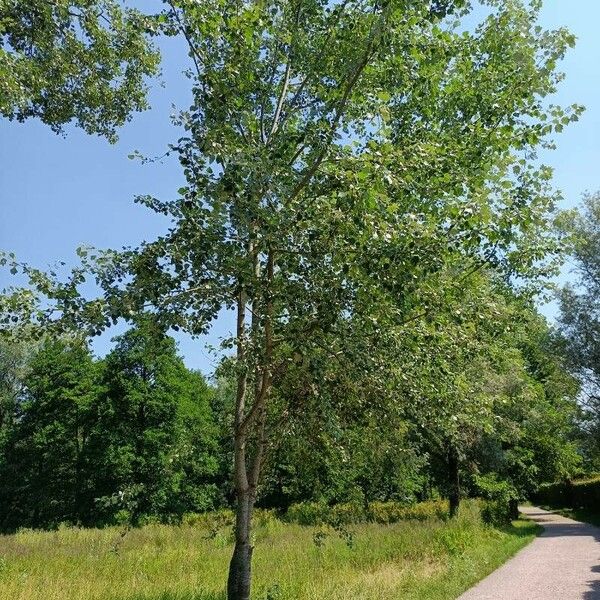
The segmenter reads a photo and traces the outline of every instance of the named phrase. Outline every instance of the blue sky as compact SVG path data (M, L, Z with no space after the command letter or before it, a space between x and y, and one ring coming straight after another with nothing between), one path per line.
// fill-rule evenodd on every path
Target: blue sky
M103 248L136 244L145 239L151 239L164 230L167 222L132 202L135 195L149 193L167 199L184 183L177 165L171 161L146 165L127 159L128 154L137 149L148 156L160 155L177 134L168 120L173 106L186 107L190 99L188 82L179 74L187 61L181 41L169 40L162 45L164 86L154 85L151 94L152 110L138 115L121 131L119 143L112 145L101 139L88 136L77 129L69 129L67 137L57 136L39 122L32 121L22 124L0 121L0 249L15 251L20 258L42 268L59 260L74 261L74 249L83 243ZM561 66L567 76L554 100L560 104L582 103L588 108L580 122L571 126L557 139L559 149L543 156L543 161L555 169L555 185L564 193L565 206L577 205L583 192L600 189L600 87L598 76L600 61L600 3L596 0L546 0L542 15L542 25L549 28L566 25L578 38L578 42ZM211 371L215 361L200 342L180 337L180 349L190 367ZM214 344L230 327L229 319L224 314L207 340ZM109 347L109 336L105 336L94 344L100 355ZM0 288L9 284L9 275L0 271ZM544 311L551 316L554 309L548 306Z

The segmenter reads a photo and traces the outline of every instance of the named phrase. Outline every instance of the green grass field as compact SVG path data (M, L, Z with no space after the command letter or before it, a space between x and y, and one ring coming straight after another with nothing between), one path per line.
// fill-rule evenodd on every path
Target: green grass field
M527 521L518 521L503 531L481 524L476 502L464 503L459 519L451 522L438 519L404 522L389 525L369 524L351 526L352 545L334 531L284 523L275 518L262 518L255 535L254 572L254 598L268 600L345 600L452 599L493 570L531 540L537 532L536 525ZM83 529L64 528L54 532L23 531L0 539L0 598L15 600L222 600L228 562L231 550L229 529L214 530L206 523L178 526L150 525L126 533L116 553L113 548L120 535L119 528Z

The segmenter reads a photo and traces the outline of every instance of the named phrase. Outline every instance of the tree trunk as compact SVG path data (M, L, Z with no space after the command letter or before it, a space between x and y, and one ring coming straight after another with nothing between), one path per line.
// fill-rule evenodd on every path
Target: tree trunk
M250 600L251 578L251 562L253 549L251 545L250 535L251 529L251 519L253 506L253 502L247 493L238 497L236 515L235 538L235 544L233 554L230 562L227 586L227 600Z
M519 518L518 500L516 499L510 499L509 502L509 515L511 520L515 520Z
M227 586L227 600L249 600L251 583L251 565L252 549L250 543L251 518L253 502L249 486L246 461L246 447L247 437L244 422L248 375L244 367L245 353L245 340L246 328L245 324L246 302L246 293L240 288L237 307L237 357L240 370L238 374L234 431L234 476L236 495L236 503L235 544L233 554L230 562Z
M450 517L453 518L457 515L460 504L460 496L461 492L460 487L460 483L459 460L458 453L455 448L451 445L448 452L449 489L449 503Z
M265 346L264 363L254 369L254 401L250 410L246 412L246 402L248 383L248 373L245 352L246 325L245 316L248 298L241 285L237 305L237 341L238 379L234 431L234 474L237 504L236 511L235 542L233 554L230 562L227 586L227 600L249 600L251 585L251 563L253 549L251 545L251 523L256 494L267 441L266 430L266 404L272 381L271 372L273 352L273 305L270 290L274 275L274 262L273 253L269 251L267 261L267 278L269 286L265 294L265 322L264 326ZM253 304L253 313L252 332L256 339L259 329L259 322L256 318L259 310L255 297ZM258 255L251 243L250 252L254 259L255 277L259 277ZM254 455L247 465L247 444L249 439L254 442Z

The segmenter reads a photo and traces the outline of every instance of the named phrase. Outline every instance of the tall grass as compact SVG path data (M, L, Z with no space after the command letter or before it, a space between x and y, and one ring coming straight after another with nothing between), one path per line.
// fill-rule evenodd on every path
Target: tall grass
M502 531L481 524L477 502L467 502L458 519L451 521L436 518L383 525L374 523L355 525L340 533L328 528L285 523L273 517L263 516L255 534L254 573L254 598L264 600L378 600L455 598L465 589L490 572L530 540L535 535L535 525L521 521ZM231 547L231 531L227 528L217 529L205 519L179 526L151 525L130 531L119 543L119 529L87 529L63 528L53 532L24 531L0 538L0 598L14 600L224 600L223 590Z

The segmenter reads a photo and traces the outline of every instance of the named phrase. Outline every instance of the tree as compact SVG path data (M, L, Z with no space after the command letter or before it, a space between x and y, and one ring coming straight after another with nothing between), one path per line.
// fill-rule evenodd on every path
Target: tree
M360 504L374 501L397 500L409 503L421 494L423 485L422 469L426 460L419 452L414 442L413 425L398 408L406 403L397 389L375 385L373 372L334 358L327 352L321 350L287 369L274 382L274 395L270 412L279 433L271 445L271 458L266 465L262 490L258 499L261 505L285 507L295 502L310 500L329 504L353 502ZM398 356L389 356L388 361L398 366L403 362Z
M600 291L600 193L584 196L583 210L572 215L563 225L573 236L573 250L575 283L564 287L559 294L560 305L559 330L564 340L569 366L582 384L580 400L584 411L584 418L581 424L587 464L588 468L595 469L600 465L600 385L600 346L598 333L600 332L600 305L598 301L598 295Z
M9 529L20 526L35 527L55 526L62 522L80 523L84 509L82 499L85 494L86 476L84 457L90 432L88 417L89 407L98 392L97 372L87 345L79 340L47 340L31 359L16 408L16 423L3 443L2 482L1 500L3 517L2 526Z
M577 388L552 342L551 330L544 319L538 314L530 297L503 282L493 270L483 270L474 275L452 294L446 293L445 310L439 310L429 326L414 328L412 336L418 350L412 353L415 373L411 379L420 382L408 388L410 418L422 433L422 447L431 456L430 473L434 482L450 497L451 514L457 512L462 494L492 492L492 486L484 489L492 480L480 478L492 475L502 482L502 489L515 500L528 498L541 482L574 475L580 464L573 437Z
M17 408L24 392L24 380L27 369L28 361L33 350L28 344L2 336L0 340L0 438L4 437L15 423Z
M174 340L164 334L151 320L146 320L116 339L116 346L103 361L102 392L91 408L94 426L91 432L86 456L92 480L88 502L92 511L92 522L113 520L119 511L134 523L147 516L166 518L179 516L188 511L200 511L213 507L216 485L213 479L217 466L214 427L209 403L210 392L201 375L188 371L177 354Z
M0 82L0 114L7 118L22 121L31 117L39 118L57 132L61 132L67 123L74 122L88 133L103 135L113 142L116 138L116 129L127 121L133 112L148 108L145 77L157 74L158 55L148 41L148 35L156 26L150 18L133 9L123 9L117 0L1 0L0 5Z
M555 198L548 186L549 170L535 167L527 160L547 136L578 115L579 110L543 109L543 98L554 91L559 78L554 67L574 39L566 31L544 32L536 28L538 4L528 7L516 1L496 8L475 32L459 31L446 16L466 12L466 2L427 3L404 0L327 3L305 0L290 3L172 0L162 18L168 32L183 35L194 64L190 73L194 104L177 121L186 131L170 149L179 159L187 182L175 200L137 199L173 221L169 234L133 250L88 258L65 284L26 266L33 285L55 299L61 327L84 327L95 333L123 316L149 311L165 326L203 334L223 307L236 311L235 335L227 343L236 349L237 390L234 414L234 475L237 503L235 543L228 582L229 600L249 599L251 574L251 520L261 473L272 439L279 376L298 355L311 357L318 347L347 356L349 365L366 365L379 386L394 366L375 371L390 355L365 356L366 341L398 346L405 325L429 315L444 301L439 284L455 286L488 263L503 268L506 275L531 276L556 243L549 224ZM37 307L30 296L18 293L3 300L8 320L24 312L46 323L57 313ZM105 292L103 298L86 303L77 292L88 268Z

